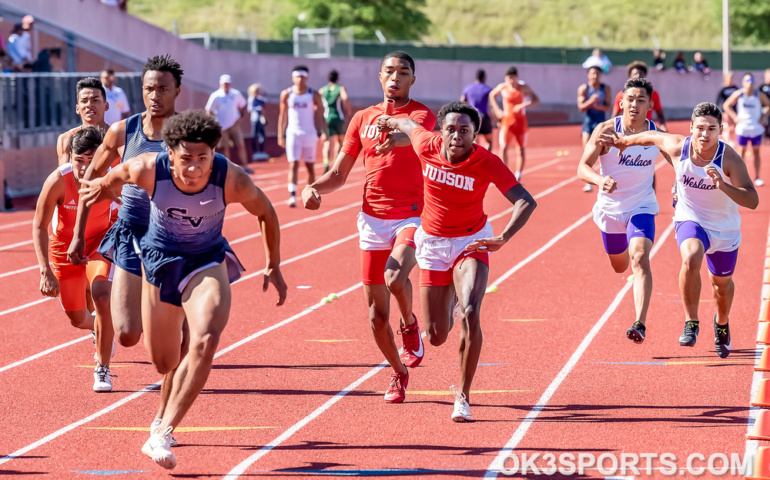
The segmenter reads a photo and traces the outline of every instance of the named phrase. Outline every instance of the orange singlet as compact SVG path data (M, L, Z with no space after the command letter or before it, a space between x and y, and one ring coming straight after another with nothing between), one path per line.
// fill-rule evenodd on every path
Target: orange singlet
M500 143L508 145L514 137L519 145L524 146L528 127L526 117L523 111L514 112L514 107L524 102L524 98L520 90L514 88L509 85L505 85L502 94L504 111L500 126Z
M110 202L100 202L92 207L86 226L85 237L85 254L89 260L86 265L74 266L67 261L67 251L72 240L79 198L78 187L70 163L64 163L58 169L65 182L65 192L63 202L57 205L49 247L51 264L55 275L60 284L60 300L65 311L77 311L86 307L86 286L96 280L110 280L111 265L96 251L110 225Z

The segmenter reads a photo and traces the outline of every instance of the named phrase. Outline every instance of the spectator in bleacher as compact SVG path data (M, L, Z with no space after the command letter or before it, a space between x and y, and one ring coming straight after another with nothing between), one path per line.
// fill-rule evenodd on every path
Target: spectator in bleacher
M247 103L241 92L231 86L231 77L227 73L220 76L220 88L211 94L205 108L208 113L216 118L222 129L222 137L217 149L236 164L240 164L246 173L251 174L255 172L247 166L247 159L243 133L240 126L240 120L247 114ZM230 156L230 142L238 151L238 162Z
M261 95L261 86L258 82L249 87L248 94L247 106L250 113L250 117L252 129L252 137L251 142L253 154L252 159L255 161L265 161L270 157L264 152L265 137L265 132L264 127L266 124L266 120L263 114L263 108L266 102L266 98Z
M7 51L10 57L13 66L24 64L24 59L22 55L21 46L21 36L23 32L23 27L21 23L16 23L13 27L12 31L8 39L7 46Z
M126 11L127 7L127 0L101 0L101 3L112 6L114 6L118 7L121 11Z
M659 49L655 49L653 52L654 58L653 65L656 70L664 70L665 66L664 62L665 62L666 55L665 51Z
M587 58L582 65L585 70L594 66L598 66L605 73L609 72L612 66L611 62L607 56L603 54L602 50L599 48L595 48L592 53L592 55Z
M26 63L32 64L34 62L37 55L33 50L32 43L32 34L34 27L34 17L31 15L25 15L22 19L22 25L23 31L20 36L21 37L20 52Z
M115 72L111 69L106 69L101 72L100 79L105 89L106 95L106 100L110 107L105 113L105 122L109 125L115 124L121 120L127 118L131 115L130 105L124 90L119 87L115 84Z
M687 67L685 59L685 54L681 50L676 57L673 65L675 69L679 74L683 74L687 73Z
M64 66L61 53L61 47L54 47L49 49L50 57L51 68L51 72L58 73L65 72Z
M701 73L704 75L704 79L708 79L711 71L706 60L701 52L696 52L694 55L694 64L687 69L690 71L696 71Z
M658 130L667 131L666 120L664 114L660 97L657 91L653 90L650 100L654 104L647 110L647 118L652 121L653 111L657 114ZM639 61L635 61L627 66L628 79L637 78L645 78L648 73L648 66L643 62ZM619 91L616 95L611 116L613 117L623 114L620 106L620 102L622 98L623 92Z

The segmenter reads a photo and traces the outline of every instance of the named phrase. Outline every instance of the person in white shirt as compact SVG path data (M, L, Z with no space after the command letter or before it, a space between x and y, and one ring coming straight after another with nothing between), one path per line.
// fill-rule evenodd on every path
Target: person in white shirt
M30 64L34 62L36 55L33 54L32 43L32 39L31 35L34 27L34 17L30 15L25 15L22 19L22 25L23 31L20 36L20 40L19 51L24 61Z
M19 23L14 25L12 32L7 41L7 52L11 58L13 65L19 65L25 62L22 56L21 47L22 42L21 37L23 30L22 24Z
M226 157L237 164L239 163L247 174L254 174L253 170L248 167L243 133L240 127L240 120L247 114L247 102L241 92L231 86L231 77L227 74L222 74L219 81L220 88L211 94L206 105L206 111L217 119L222 128L222 137L217 149ZM230 154L230 142L238 151L238 162Z
M586 69L590 68L594 66L601 68L604 73L608 73L612 66L611 62L607 56L603 54L602 50L599 48L595 48L592 53L584 62L582 66Z
M115 72L111 69L106 69L101 72L100 78L106 93L106 100L110 107L105 113L104 121L109 125L115 124L121 120L129 117L131 113L129 102L123 89L115 85Z

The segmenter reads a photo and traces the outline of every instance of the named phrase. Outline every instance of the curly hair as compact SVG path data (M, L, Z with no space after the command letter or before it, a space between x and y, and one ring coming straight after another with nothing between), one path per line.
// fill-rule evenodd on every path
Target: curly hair
M455 101L443 106L438 113L437 118L438 125L443 128L447 115L451 113L465 114L469 116L474 127L474 132L478 132L480 127L481 120L478 110L466 102Z
M716 118L719 125L721 125L722 121L722 113L717 105L707 102L702 102L697 104L693 111L691 119L693 122L696 118L710 116Z
M79 130L73 134L70 140L70 144L71 152L76 155L81 155L90 151L94 151L102 144L104 133L97 125L91 125Z
M217 145L222 136L220 124L203 110L192 110L175 115L165 120L162 131L162 138L169 148L174 149L183 141L195 143L204 143L213 148Z

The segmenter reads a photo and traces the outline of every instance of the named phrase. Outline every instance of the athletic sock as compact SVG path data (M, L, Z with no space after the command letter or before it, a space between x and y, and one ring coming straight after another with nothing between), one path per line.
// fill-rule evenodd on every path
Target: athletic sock
M297 184L293 183L288 183L288 192L293 196L295 195L297 187Z

